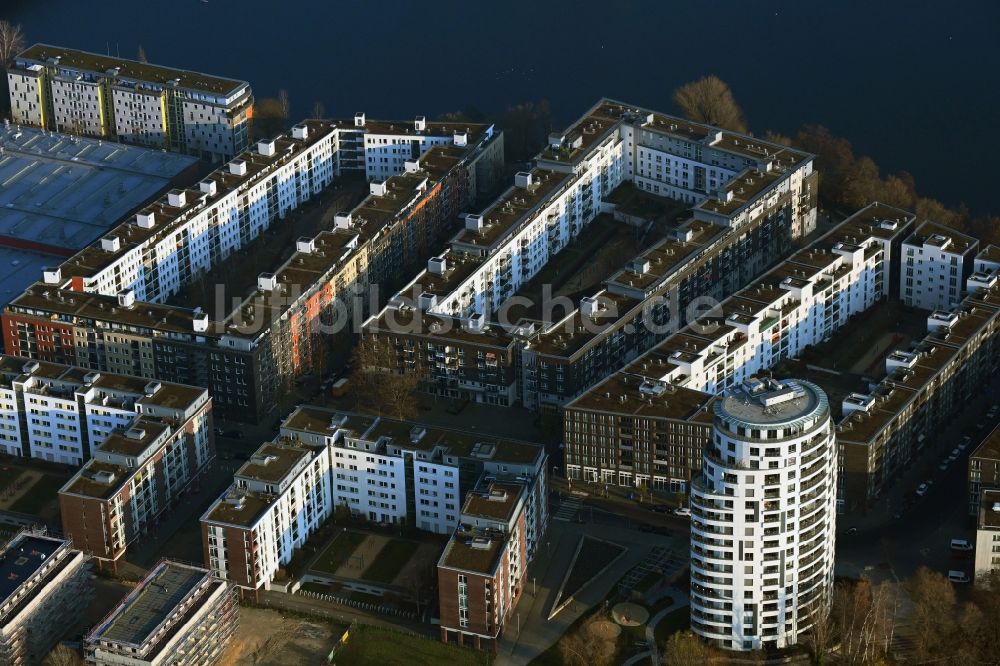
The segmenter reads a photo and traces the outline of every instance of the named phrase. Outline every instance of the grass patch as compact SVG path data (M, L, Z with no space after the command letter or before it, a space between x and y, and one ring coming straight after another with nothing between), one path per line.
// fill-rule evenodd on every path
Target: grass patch
M662 648L669 636L679 631L689 628L690 624L690 609L687 605L669 613L661 619L654 629L654 635L657 645Z
M2 492L12 485L21 474L23 470L13 467L5 467L0 470L0 492Z
M345 530L338 534L329 544L311 566L312 570L333 574L346 562L356 549L366 538L365 534L348 530Z
M43 474L26 492L11 505L11 510L28 514L36 514L44 508L48 503L57 500L58 492L66 482L66 478L48 474Z
M334 663L355 666L437 666L441 664L452 666L484 666L489 663L489 655L485 652L449 645L433 639L395 632L368 626L361 626L351 632L348 642L335 656Z
M625 550L622 546L584 536L582 545L570 571L563 589L562 597L565 598L576 594L609 563Z
M365 570L361 579L388 584L396 577L416 550L418 543L399 539L391 539L376 556L372 562Z

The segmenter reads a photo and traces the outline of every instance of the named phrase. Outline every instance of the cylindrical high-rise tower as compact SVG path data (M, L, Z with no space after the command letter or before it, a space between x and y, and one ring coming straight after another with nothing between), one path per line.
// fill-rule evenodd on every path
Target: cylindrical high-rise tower
M702 474L691 483L691 630L717 646L735 650L758 649L765 646L781 647L797 643L816 618L828 613L834 566L837 454L828 400L820 388L804 380L749 380L716 401L712 444L705 450Z

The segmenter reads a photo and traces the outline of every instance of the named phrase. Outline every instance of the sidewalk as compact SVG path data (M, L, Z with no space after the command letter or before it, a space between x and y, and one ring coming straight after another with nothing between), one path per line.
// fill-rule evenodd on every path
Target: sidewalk
M398 618L391 618L375 614L368 613L336 604L297 595L274 591L262 591L258 607L295 612L323 617L347 626L354 622L389 629L440 640L440 633L436 625Z
M646 534L618 526L571 523L552 521L547 537L549 545L542 550L529 572L531 579L538 587L532 594L532 585L528 585L501 639L495 663L499 666L520 666L529 662L557 642L573 623L603 601L622 576L644 559L654 546L677 547L675 538ZM618 543L626 547L627 551L602 577L584 588L572 603L551 620L546 619L554 597L561 583L578 540L582 533Z

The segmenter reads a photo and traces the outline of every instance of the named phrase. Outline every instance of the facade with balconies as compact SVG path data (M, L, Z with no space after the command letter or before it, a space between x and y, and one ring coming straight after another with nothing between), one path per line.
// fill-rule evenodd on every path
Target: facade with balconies
M695 633L719 647L736 651L792 646L828 613L833 581L836 500L837 450L826 394L812 383L793 379L778 381L769 379L747 381L715 401L712 443L705 449L702 473L691 482L691 628Z

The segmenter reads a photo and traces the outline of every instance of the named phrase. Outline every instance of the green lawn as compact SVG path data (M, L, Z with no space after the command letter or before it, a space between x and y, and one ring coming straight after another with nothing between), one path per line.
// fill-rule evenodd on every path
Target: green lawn
M690 607L686 606L679 608L663 617L654 629L654 633L655 639L658 645L662 646L670 636L674 633L688 628L690 620Z
M45 505L51 501L57 500L58 492L66 482L67 478L48 474L43 474L22 496L11 505L11 510L28 514L37 514Z
M348 530L340 533L324 550L312 565L312 570L334 574L348 559L367 536L362 533Z
M416 542L398 539L391 539L382 549L366 569L361 577L362 579L389 584L405 565L416 550L418 546Z
M449 645L436 640L365 626L361 626L351 632L348 642L335 656L333 663L345 666L437 666L446 664L450 666L485 666L488 662L488 656L486 652Z
M15 467L7 467L0 470L0 492L4 491L8 487L19 477L23 470Z

